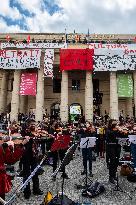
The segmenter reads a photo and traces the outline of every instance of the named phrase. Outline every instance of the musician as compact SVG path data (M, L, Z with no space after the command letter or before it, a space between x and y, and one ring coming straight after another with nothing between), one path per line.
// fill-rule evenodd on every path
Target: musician
M92 170L92 148L90 147L88 148L82 148L83 164L84 169L81 173L81 175L82 175L86 174L87 168L87 162L89 159L89 176L92 177L93 177ZM93 125L92 124L88 124L90 125L86 128L86 130L82 128L79 133L81 134L81 138L90 137L96 136L95 135L95 129Z
M131 142L130 149L131 147L131 152L133 160L134 166L134 170L136 173L136 139L133 139ZM131 131L131 134L136 135L136 124L134 124L133 131L132 133Z
M57 151L52 151L51 155L53 159L53 173L57 168L57 164L59 159L62 161L64 157L67 150L68 149L60 149ZM51 132L54 136L54 137L51 138L50 142L50 146L48 146L48 149L52 149L51 148L54 142L55 138L56 137L59 136L60 135L61 137L61 135L65 136L69 135L69 134L68 130L64 130L64 128L62 131L62 129L58 131L58 129L57 131L58 133L57 134L54 132L54 135L53 132L52 133L53 129L52 129L48 132L50 133L51 130ZM61 176L66 179L70 179L69 178L65 171L65 167L63 170L60 170L63 172ZM56 180L56 176L54 176L53 178L54 182ZM55 134L57 135L55 136L56 135Z
M29 140L25 145L25 151L22 157L23 169L23 182L25 182L31 173L36 167L38 165L38 161L37 157L38 153L38 148L36 142L34 138L36 137L37 133L35 131L36 126L35 125L35 121L33 120L29 122L29 132L27 134L28 138L29 136ZM36 173L33 177L32 179L33 183L33 194L36 195L41 195L44 193L40 190L39 186L39 182L38 173ZM29 199L31 194L30 185L30 183L28 183L24 190L24 197L27 199Z
M116 174L119 161L120 154L121 150L121 146L118 144L118 140L117 138L119 137L119 133L117 127L117 122L113 120L113 121L109 123L109 125L106 135L106 142L107 144L106 149L106 153L107 157L109 160L109 180L111 183L115 183L116 178Z
M14 146L14 151L13 153L13 148L10 143L10 145L8 145L9 143L4 143L0 145L0 197L3 199L5 199L5 193L9 192L11 189L11 184L12 186L10 176L6 174L6 169L5 164L13 164L18 161L21 156L22 156L23 152L23 146L19 145L20 146ZM25 140L21 143L25 144L27 141ZM14 144L13 141L12 144Z

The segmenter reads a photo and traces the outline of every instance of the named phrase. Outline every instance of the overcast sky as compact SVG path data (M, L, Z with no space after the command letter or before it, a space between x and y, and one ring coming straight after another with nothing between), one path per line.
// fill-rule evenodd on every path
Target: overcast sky
M127 34L132 33L136 33L136 0L0 0L0 33L19 32L64 32L66 27L67 33L75 31L81 33L87 33L89 28L90 33L125 33Z

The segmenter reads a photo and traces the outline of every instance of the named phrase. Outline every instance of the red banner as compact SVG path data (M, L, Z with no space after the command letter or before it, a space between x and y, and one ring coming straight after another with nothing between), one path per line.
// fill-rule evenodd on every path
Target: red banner
M37 74L35 73L22 73L21 77L20 90L20 95L30 95L35 96L36 94L36 90Z
M61 49L60 52L60 69L61 71L66 70L93 70L93 61L94 49Z

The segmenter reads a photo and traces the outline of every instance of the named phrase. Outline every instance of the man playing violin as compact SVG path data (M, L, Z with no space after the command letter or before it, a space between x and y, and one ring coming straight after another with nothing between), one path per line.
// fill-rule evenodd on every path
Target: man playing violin
M29 133L28 131L27 135L29 139L29 140L25 145L25 151L22 157L23 169L23 182L25 182L31 173L36 167L38 165L38 161L37 157L38 153L38 148L35 139L35 137L37 137L36 129L35 125L35 121L33 120L29 122ZM36 195L41 195L44 193L40 190L39 186L39 182L38 173L36 173L33 177L32 179L33 183L33 194ZM30 183L28 183L24 190L24 197L27 199L29 199L31 194L30 185Z

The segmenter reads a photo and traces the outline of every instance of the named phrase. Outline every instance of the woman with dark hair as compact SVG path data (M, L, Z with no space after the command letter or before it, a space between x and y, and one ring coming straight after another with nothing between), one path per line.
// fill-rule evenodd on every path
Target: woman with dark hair
M116 178L116 174L119 161L120 154L121 150L121 146L118 144L118 140L119 134L117 127L117 123L116 121L112 121L112 124L110 121L106 135L106 141L107 145L106 152L108 157L109 163L108 161L109 169L109 180L111 183L115 183Z

